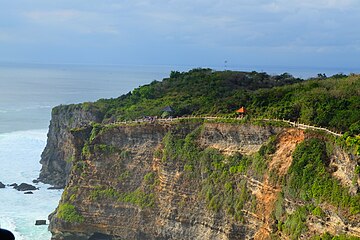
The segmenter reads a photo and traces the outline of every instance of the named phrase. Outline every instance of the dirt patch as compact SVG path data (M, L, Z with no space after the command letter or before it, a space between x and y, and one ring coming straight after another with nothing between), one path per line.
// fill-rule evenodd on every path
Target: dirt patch
M298 144L304 140L304 132L303 130L295 129L290 129L280 134L280 135L278 139L277 148L277 149L273 156L269 165L269 169L272 170L276 170L280 176L284 176L287 172L292 162L292 154Z
M269 164L269 171L268 173L265 174L262 188L257 192L255 194L257 198L258 204L257 208L258 210L258 216L262 216L263 223L256 234L254 236L254 240L270 239L271 227L271 214L274 208L274 204L277 198L278 193L282 190L280 185L274 185L269 182L269 172L272 171L276 171L279 176L284 176L287 172L292 162L292 155L297 145L304 140L304 131L297 129L290 129L280 134L276 148L277 150L273 155Z
M357 165L357 161L355 160L351 160L350 156L343 150L338 147L336 147L333 153L330 158L330 166L334 171L332 174L332 176L339 180L343 186L348 187L351 193L355 195L356 194L357 194L358 189L357 184L353 184L353 180L356 176L354 172L355 166ZM359 178L358 180L358 184L360 184Z

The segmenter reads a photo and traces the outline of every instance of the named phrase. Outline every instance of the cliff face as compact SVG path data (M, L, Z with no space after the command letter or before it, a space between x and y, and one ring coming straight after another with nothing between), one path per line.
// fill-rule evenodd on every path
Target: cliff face
M164 159L164 139L169 138L169 133L180 137L184 137L199 128L199 124L146 124L131 126L109 126L100 130L96 137L89 143L90 136L84 137L86 129L73 133L74 154L75 162L63 197L56 214L52 216L50 228L53 233L53 239L87 239L94 233L98 232L112 236L116 239L225 239L233 235L245 238L249 229L235 222L222 213L210 212L205 201L199 200L200 183L197 178L185 176L184 170L185 162L171 162L175 159ZM244 125L237 126L229 124L207 123L201 129L199 141L202 148L216 145L218 149L228 153L230 149L246 154L260 148L269 138L280 130L275 128ZM65 203L75 207L77 212L83 219L74 222L70 219L65 220L58 215ZM233 140L224 144L224 137ZM251 145L251 151L246 150Z
M85 111L81 105L68 105L64 106L59 106L54 108L52 112L51 120L47 137L47 144L41 156L40 162L42 167L39 178L40 181L53 185L57 187L64 188L72 165L71 157L73 156L73 146L70 141L72 137L70 133L70 129L87 125L93 122L100 122L102 118L101 113L95 110L87 109Z
M56 152L61 152L72 161L68 165L71 170L68 176L66 170L60 175L68 179L59 207L50 217L51 222L50 227L54 240L85 240L100 236L104 239L288 239L305 239L328 232L333 235L346 234L360 237L360 207L358 210L358 177L353 170L359 160L336 147L326 150L320 138L296 129L287 129L246 124L187 122L140 123L111 125L94 124L64 132L61 141L55 137L61 148ZM314 198L309 197L309 190L294 189L292 180L307 173L297 174L296 162L306 161L304 155L313 148L317 150L311 156L310 166L321 169L314 165L317 151L324 151L320 157L324 157L325 170L331 177L325 179L334 191L338 191L341 197L348 200L340 203L336 198L336 194L330 197L321 191L312 193ZM60 119L56 118L51 125L59 124ZM307 169L312 167L303 165L299 169ZM68 122L62 122L63 126L68 126ZM334 182L328 179L339 179ZM301 225L301 231L296 227ZM315 189L314 185L309 189Z

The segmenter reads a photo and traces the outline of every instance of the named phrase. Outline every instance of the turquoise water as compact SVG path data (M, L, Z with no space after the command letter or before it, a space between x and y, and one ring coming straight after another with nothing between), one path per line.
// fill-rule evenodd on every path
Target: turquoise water
M50 118L51 108L60 104L77 103L87 101L92 101L102 98L116 97L131 90L136 87L150 82L155 79L161 79L168 76L169 69L165 67L153 67L71 66L67 65L57 66L22 65L0 65L0 181L5 184L20 183L24 182L32 185L32 180L38 177L41 166L39 162L41 153L45 146L47 130ZM63 192L59 190L48 190L49 185L41 184L35 185L40 188L31 195L26 195L22 192L17 191L8 186L4 189L0 189L0 227L11 230L15 235L17 240L49 240L51 235L46 226L35 226L35 221L39 219L47 219L49 214L54 211Z
M33 195L26 195L22 192L19 192L9 187L5 189L0 189L0 223L1 227L11 230L15 235L17 240L26 239L37 239L41 240L50 239L50 234L47 230L47 226L34 226L35 221L39 219L47 219L47 217L56 207L61 195L62 191L56 190L47 190L48 185L40 184L36 184L41 190L35 191ZM39 155L44 147L46 142L46 135L47 129L41 130L32 130L7 133L0 134L0 162L2 170L0 176L1 180L4 184L19 183L25 182L31 184L32 179L37 178L40 169L39 162Z

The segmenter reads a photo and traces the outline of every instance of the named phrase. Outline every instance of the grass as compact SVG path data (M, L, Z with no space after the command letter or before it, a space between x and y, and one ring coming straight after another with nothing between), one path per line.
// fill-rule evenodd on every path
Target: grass
M305 225L306 218L308 214L308 210L305 205L305 207L300 207L296 209L294 213L288 215L284 223L283 223L281 228L283 232L290 236L290 239L299 239L300 235L307 230L306 223Z
M68 203L63 203L59 205L57 213L58 218L70 223L82 223L86 220L85 219L81 214L79 214L74 205L72 205Z
M113 188L112 188L99 187L91 191L90 198L92 201L107 200L115 200L119 202L130 203L138 206L142 208L153 207L155 203L155 194L153 193L148 193L146 192L142 189L140 187L133 191L127 192L121 192Z

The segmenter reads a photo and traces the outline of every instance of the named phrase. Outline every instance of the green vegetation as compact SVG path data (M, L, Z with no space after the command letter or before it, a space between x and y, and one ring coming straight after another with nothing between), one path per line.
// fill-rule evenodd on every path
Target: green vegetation
M57 213L58 218L70 223L81 223L85 221L84 217L78 213L78 212L74 206L68 203L64 203L59 205Z
M313 215L319 217L323 218L325 215L324 211L318 206L317 207L316 206L312 212Z
M91 191L90 198L90 199L94 201L103 200L115 200L120 202L129 203L136 205L142 208L151 207L153 207L155 202L155 197L154 193L148 193L141 189L142 188L137 188L136 190L128 192L121 192L113 188L99 187Z
M355 214L360 213L360 195L356 195L354 196L350 195L348 189L342 186L339 181L331 177L327 170L328 158L325 144L322 140L316 139L308 139L298 145L293 155L293 163L289 169L287 176L284 190L286 195L292 198L299 198L305 201L315 201L315 203L328 202L340 208L350 209L350 214Z
M102 128L101 124L97 123L93 123L92 125L92 129L91 134L89 140L90 143L92 143L101 130Z
M359 237L351 236L344 235L334 236L328 233L324 233L323 235L319 236L315 236L310 239L311 240L358 240L360 239Z
M117 152L121 153L122 151L111 145L101 144L96 144L92 147L94 147L94 152L107 155L112 154L116 152Z
M122 155L127 154L125 150L123 151L115 146L103 144L90 144L89 141L86 141L82 149L82 157L86 159L86 158L90 158L91 154L93 153L107 155L118 153L122 156Z
M150 172L146 174L143 179L144 179L144 183L147 185L151 185L154 184L155 180L155 173L151 172Z
M290 236L291 239L299 239L301 233L306 231L308 229L307 228L305 224L306 218L308 214L308 209L305 207L299 207L294 213L287 215L286 221L283 224L281 228L286 234Z
M283 232L290 236L291 239L298 239L300 235L307 230L305 223L306 219L309 214L323 219L326 215L320 205L322 203L329 203L334 206L345 215L354 215L360 213L360 194L351 195L348 188L342 186L339 181L330 176L328 165L329 163L329 152L332 148L322 140L317 138L308 138L298 145L293 154L293 162L289 169L287 174L283 179L279 179L283 186L283 192L280 193L275 204L273 215L278 223L278 230ZM294 201L301 201L304 205L291 214L284 212L284 198L291 199ZM326 235L314 237L313 239L353 239L351 238L342 238L342 236L332 237L334 236Z
M169 105L173 107L175 116L193 115L194 116L203 115L234 116L235 110L244 105L252 118L274 118L285 119L325 127L339 131L348 131L352 128L352 134L360 134L360 113L359 109L360 97L358 90L360 86L360 76L356 75L348 76L338 75L328 78L323 76L305 81L293 77L287 73L276 76L271 76L265 73L226 71L214 71L210 69L194 69L188 72L172 72L168 78L145 85L115 99L101 99L94 103L85 103L80 107L84 110L92 111L103 117L104 122L132 120L146 116L162 116L162 108ZM73 108L80 108L76 104ZM58 112L57 108L52 112Z
M71 156L65 160L67 163L71 163L71 162L75 161L75 156Z
M360 166L356 166L355 168L355 172L354 170L355 174L358 174L359 176L360 172Z
M238 221L243 220L243 209L246 204L250 203L254 208L256 205L256 198L248 191L245 175L250 175L261 180L266 169L267 163L267 156L275 151L275 138L271 138L268 144L262 148L260 152L250 156L243 156L238 153L231 156L225 156L217 150L212 148L200 149L196 143L202 129L201 125L188 135L175 132L171 132L166 135L163 141L163 150L161 154L162 161L176 165L183 169L183 181L190 182L192 187L201 189L200 196L206 203L208 208L215 212L221 211L231 216Z
M102 99L93 104L87 103L83 109L96 109L104 114L105 119L115 118L119 120L129 120L138 118L147 115L154 115L161 116L162 110L165 106L171 105L175 110L174 115L179 116L188 115L211 114L226 114L231 113L239 107L238 96L248 98L242 93L251 92L260 88L269 88L286 84L295 83L301 81L287 74L272 77L265 73L250 72L250 73L230 71L216 72L209 69L194 69L188 72L173 74L161 82L155 81L147 85L135 89L131 92L116 99Z
M90 198L91 200L96 201L100 199L116 199L119 197L119 193L113 188L107 188L100 186L98 187L97 187L91 191Z
M305 81L301 83L257 91L251 95L247 105L254 115L258 116L262 116L270 118L289 119L295 121L297 120L303 123L321 126L341 131L345 131L349 130L350 126L360 120L360 113L359 109L360 93L356 90L360 88L360 76L351 76L344 78L339 78L317 79Z
M126 171L122 173L118 176L118 181L121 182L125 181L131 176L129 171Z
M142 185L133 191L124 192L116 189L112 187L102 186L98 186L93 189L90 194L90 199L94 201L103 200L115 200L119 202L130 203L138 206L142 208L153 207L155 203L155 199L154 188L158 183L155 173L151 172L144 175ZM128 179L130 175L130 171L124 171L118 178L119 182L124 182Z
M133 204L143 208L149 207L153 207L155 202L155 197L154 193L147 193L142 190L138 188L135 191L127 193L123 193L119 195L118 200L119 201Z
M87 167L86 162L82 161L78 161L74 163L73 170L79 174L81 174L85 171L86 167Z
M360 156L360 135L351 135L351 132L346 132L342 137L338 139L338 143L343 146L349 149L355 154Z
M120 156L122 159L126 159L130 157L131 153L131 152L127 150L123 150L122 152L121 150Z
M91 154L90 147L90 146L88 142L86 142L83 147L82 150L82 156L86 158L89 158Z

